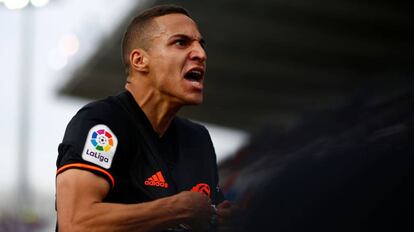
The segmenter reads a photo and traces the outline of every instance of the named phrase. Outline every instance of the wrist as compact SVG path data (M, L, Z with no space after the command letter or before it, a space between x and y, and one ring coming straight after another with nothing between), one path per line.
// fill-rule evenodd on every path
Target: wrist
M165 205L165 208L168 214L171 218L173 223L176 224L186 223L190 220L191 216L191 211L189 207L182 203L181 199L176 195L174 195L169 197L163 198L166 201L162 203L164 207Z

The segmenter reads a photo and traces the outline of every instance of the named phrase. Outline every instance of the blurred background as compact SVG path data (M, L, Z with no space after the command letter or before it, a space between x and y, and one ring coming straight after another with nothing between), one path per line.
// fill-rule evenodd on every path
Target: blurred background
M204 105L197 107L189 107L182 110L180 115L205 124L211 133L218 157L221 183L228 199L237 202L247 210L240 217L248 218L237 231L259 231L271 228L280 231L301 231L305 228L330 231L361 228L371 228L375 220L377 227L403 225L412 213L402 215L402 209L409 209L409 186L412 182L413 92L414 13L405 1L329 0L309 1L301 0L237 0L206 1L106 0L0 0L0 95L1 99L0 142L2 149L0 168L0 231L53 231L55 222L54 196L57 149L70 118L86 103L122 91L125 79L121 62L120 47L122 35L131 17L143 9L156 4L172 3L184 6L198 23L207 43L208 65Z

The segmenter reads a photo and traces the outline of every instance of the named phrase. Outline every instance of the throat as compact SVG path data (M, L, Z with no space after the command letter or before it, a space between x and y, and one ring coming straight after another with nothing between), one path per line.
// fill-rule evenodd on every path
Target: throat
M157 133L159 137L162 137L167 130L171 122L176 115L180 108L181 107L177 105L165 100L158 91L151 90L147 89L142 89L126 88L133 96L135 100L144 113L151 124L153 130Z
M155 105L152 105L145 104L141 106L142 111L143 110L151 124L153 129L157 133L160 138L165 134L169 127L176 114L178 111L178 109L170 107L169 108L168 105L159 104Z

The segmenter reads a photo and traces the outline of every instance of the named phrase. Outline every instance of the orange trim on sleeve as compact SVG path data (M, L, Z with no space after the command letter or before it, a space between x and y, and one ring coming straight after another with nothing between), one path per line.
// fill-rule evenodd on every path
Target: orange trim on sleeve
M102 169L95 166L90 165L81 163L74 163L72 164L68 164L63 166L58 169L56 175L57 175L66 170L72 168L79 168L93 170L98 171L104 174L110 178L112 184L112 188L114 187L115 183L115 181L113 177L110 173L105 170Z

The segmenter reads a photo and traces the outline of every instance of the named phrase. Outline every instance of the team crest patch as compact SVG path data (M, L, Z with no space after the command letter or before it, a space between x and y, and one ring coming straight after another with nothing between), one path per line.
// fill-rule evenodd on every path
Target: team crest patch
M90 129L86 140L82 154L82 158L85 160L100 166L108 170L111 166L114 155L117 147L118 141L114 133L106 125L100 124L96 125Z
M196 185L197 186L192 187L191 191L194 192L199 192L204 194L209 197L211 197L210 188L211 187L207 184L203 183L200 183Z

